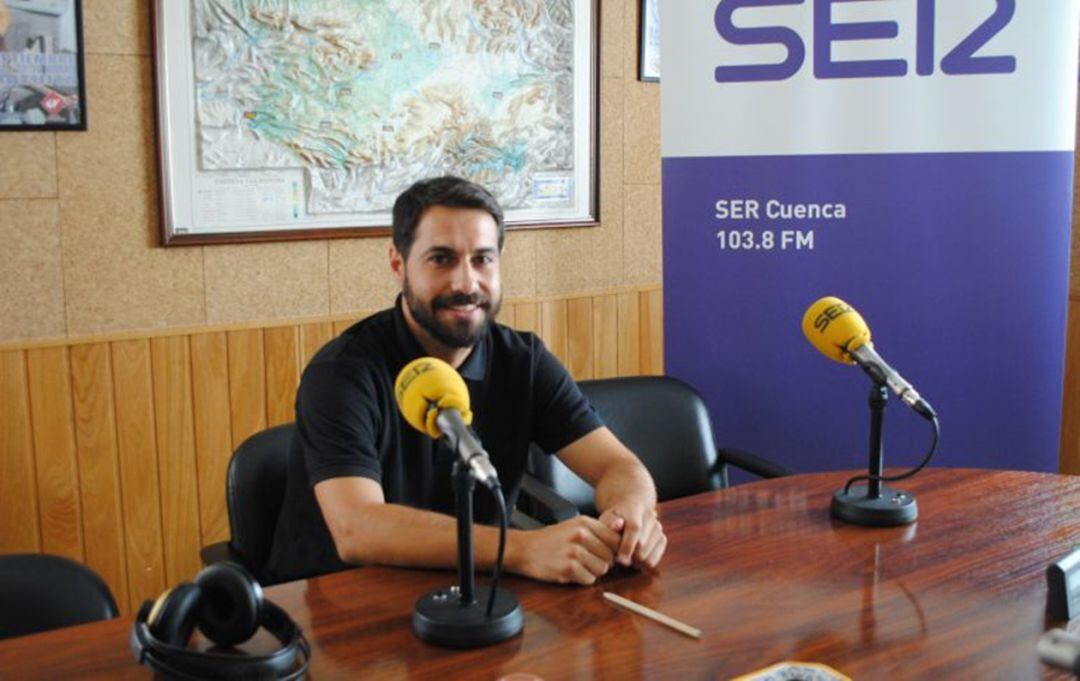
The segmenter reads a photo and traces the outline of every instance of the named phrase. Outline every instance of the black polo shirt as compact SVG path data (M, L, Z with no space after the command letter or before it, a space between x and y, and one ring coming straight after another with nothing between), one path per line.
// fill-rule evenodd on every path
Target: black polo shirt
M442 443L417 432L401 416L394 400L394 381L405 364L426 354L406 325L399 298L395 306L358 322L322 348L305 368L296 399L296 432L290 452L284 501L275 531L268 571L275 580L297 579L343 569L313 491L314 484L330 478L360 476L380 481L386 501L454 515L451 470L455 456ZM496 466L508 505L515 501L532 441L548 452L558 451L601 425L600 419L562 365L536 336L493 323L459 369L469 390L474 419L472 426ZM480 486L474 496L475 520L489 524L497 520L497 510L488 493Z

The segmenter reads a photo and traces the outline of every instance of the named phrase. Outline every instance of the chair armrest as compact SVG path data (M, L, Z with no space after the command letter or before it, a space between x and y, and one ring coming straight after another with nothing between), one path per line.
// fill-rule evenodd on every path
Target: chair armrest
M719 455L717 466L721 466L725 463L730 464L763 478L774 478L792 475L793 471L781 465L740 449L728 448L722 448L717 450Z
M528 497L534 515L538 517L539 521L548 524L558 523L578 516L579 512L576 506L534 477L526 473L523 477L520 491L521 495Z
M200 557L204 567L219 562L232 562L242 564L244 563L232 548L229 542L219 542L203 547L200 551Z

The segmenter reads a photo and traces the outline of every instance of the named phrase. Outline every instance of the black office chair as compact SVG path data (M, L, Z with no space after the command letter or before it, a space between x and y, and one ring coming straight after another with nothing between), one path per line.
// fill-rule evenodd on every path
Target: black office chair
M663 501L727 487L729 464L764 478L780 477L792 473L784 467L742 450L716 447L710 418L701 396L689 385L673 377L643 376L583 381L578 384L609 429L641 459L655 481L659 500ZM596 515L593 488L554 457L535 448L530 454L527 476L523 482L519 507L526 517L518 514L515 523L528 528L528 516L546 524L567 519L578 513Z
M286 480L288 454L296 424L287 423L261 431L246 439L237 449L230 460L227 476L226 495L231 537L227 542L220 542L203 548L200 555L204 565L222 561L236 562L246 567L264 587L277 582L267 577L266 568L278 516L283 502Z
M92 569L69 559L48 554L11 554L0 556L0 639L31 634L58 628L118 617L117 606L107 585Z

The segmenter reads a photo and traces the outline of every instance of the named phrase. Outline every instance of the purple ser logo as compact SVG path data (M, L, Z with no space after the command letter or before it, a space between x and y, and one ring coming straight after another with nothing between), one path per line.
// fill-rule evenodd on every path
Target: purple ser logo
M813 74L817 79L895 77L907 75L909 63L904 59L884 59L845 61L833 61L831 53L832 43L847 40L888 40L897 38L899 26L893 21L834 23L831 14L832 4L840 2L861 2L877 0L811 0L813 5ZM714 24L720 36L733 45L782 45L787 51L787 58L780 63L747 65L720 65L715 70L715 80L720 83L735 82L785 80L797 73L805 61L806 48L800 35L792 28L781 26L741 28L734 25L733 16L738 9L804 4L804 0L720 0L715 11ZM1015 13L1015 0L997 0L994 12L946 54L940 61L941 72L950 75L992 74L1014 73L1017 59L1013 56L975 56L976 52L1009 24ZM917 2L915 70L921 76L932 75L935 69L935 30L936 0L912 0Z

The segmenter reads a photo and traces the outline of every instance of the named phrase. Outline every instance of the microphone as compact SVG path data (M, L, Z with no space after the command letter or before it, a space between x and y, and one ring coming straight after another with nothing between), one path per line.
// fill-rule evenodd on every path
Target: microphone
M508 514L495 468L478 440L468 427L472 420L469 392L462 376L448 363L433 357L421 357L406 365L395 379L395 398L401 414L411 426L432 438L444 437L460 459L453 471L457 517L458 568L459 585L430 591L415 602L412 620L413 631L419 638L432 644L455 648L473 648L500 642L518 634L523 629L523 612L516 596L497 585L501 575L506 542ZM472 495L476 480L490 489L499 511L500 520L499 545L486 610L475 600Z
M417 430L435 439L445 437L448 444L469 467L475 479L491 489L499 487L497 472L479 441L468 427L472 420L469 391L461 375L448 363L433 357L423 357L412 361L401 370L395 381L395 396L398 407L405 420Z
M874 349L869 328L859 313L848 304L836 297L826 296L812 303L804 315L802 325L804 334L813 346L830 359L847 364L858 364L877 383L886 385L906 404L926 419L931 420L937 415L927 401L919 395L912 385L882 359Z

